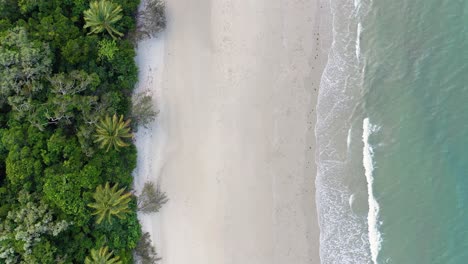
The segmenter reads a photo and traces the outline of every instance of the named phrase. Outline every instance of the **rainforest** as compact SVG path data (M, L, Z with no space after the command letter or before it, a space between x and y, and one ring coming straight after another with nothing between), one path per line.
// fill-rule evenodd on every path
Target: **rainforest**
M138 197L145 196L132 190L132 173L136 165L136 149L133 143L133 132L144 123L154 120L155 112L141 105L149 102L145 96L136 97L143 102L132 102L132 92L137 80L138 69L134 61L136 44L141 35L148 34L137 26L139 0L88 1L84 0L0 0L0 263L132 263L138 260L144 263L152 263L158 260L154 249L149 246L147 235L143 234L137 216L139 206ZM146 210L154 197L160 202L166 202L165 196L150 185L145 189L151 196L144 198ZM139 110L132 107L135 103L140 106Z

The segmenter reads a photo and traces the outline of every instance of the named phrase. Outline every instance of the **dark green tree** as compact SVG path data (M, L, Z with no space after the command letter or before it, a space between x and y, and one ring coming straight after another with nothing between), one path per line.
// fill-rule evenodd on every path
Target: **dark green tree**
M43 171L44 165L42 161L41 154L43 151L48 133L42 132L26 124L11 127L3 133L2 140L3 145L8 152L6 160L6 173L8 181L10 185L9 188L16 189L21 186L29 186L36 183Z
M35 0L18 0L18 5L22 14L25 14L29 12L37 7L39 3L39 1Z
M83 226L88 222L91 216L86 205L89 200L87 193L92 192L99 182L99 177L101 173L100 169L85 162L80 146L75 137L67 138L61 130L57 130L47 141L47 148L43 155L44 161L47 167L42 178L44 183L43 188L44 198L51 204L67 215L77 226Z

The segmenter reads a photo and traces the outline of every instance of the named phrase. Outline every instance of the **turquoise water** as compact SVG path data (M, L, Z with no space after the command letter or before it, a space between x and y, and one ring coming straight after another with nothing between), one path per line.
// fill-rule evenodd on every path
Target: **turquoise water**
M318 146L317 200L321 227L321 263L335 263L458 264L468 263L468 12L468 0L393 0L355 1L331 0L329 7L333 15L334 40L330 51L329 60L322 79L317 115L319 120L316 127Z

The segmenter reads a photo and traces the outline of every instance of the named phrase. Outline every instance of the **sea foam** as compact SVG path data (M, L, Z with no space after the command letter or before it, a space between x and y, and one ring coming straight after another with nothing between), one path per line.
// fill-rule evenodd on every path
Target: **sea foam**
M356 43L355 50L356 48L356 57L358 60L359 62L360 56L360 41L362 30L362 25L360 21L357 26Z
M357 183L362 181L362 173L352 173L355 168L361 168L360 162L353 164L352 159L355 155L360 156L360 151L352 147L361 140L355 140L353 136L362 136L351 132L352 124L347 121L352 120L353 110L360 101L359 95L362 84L362 66L356 58L354 47L356 43L356 28L366 8L359 0L355 3L361 7L356 11L352 1L344 0L330 0L323 3L325 10L330 10L332 16L329 18L325 16L322 17L324 24L331 23L332 41L328 56L327 63L322 75L316 109L317 119L315 130L317 143L316 156L317 171L316 180L316 202L320 226L320 258L322 264L345 264L368 263L372 262L369 249L368 228L365 214L353 211L353 207L360 208L360 202L354 194L360 192L350 182ZM357 153L353 153L353 149L357 150Z
M348 131L347 140L346 139L347 150L349 151L350 146L351 142L351 127Z
M354 7L356 11L359 7L361 3L361 0L354 0Z
M373 185L374 179L373 175L374 167L373 156L374 152L372 147L369 143L369 136L379 128L371 124L368 117L363 120L363 134L362 139L364 144L363 151L363 165L365 170L365 174L367 182L369 210L367 219L368 221L368 233L371 255L372 260L374 264L377 264L378 255L381 248L381 244L382 240L381 235L378 228L379 226L379 212L380 208L378 203L374 196Z

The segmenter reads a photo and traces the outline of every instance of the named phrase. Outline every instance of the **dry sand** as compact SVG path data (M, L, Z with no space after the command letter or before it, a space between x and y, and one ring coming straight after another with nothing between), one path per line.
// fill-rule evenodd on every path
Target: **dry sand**
M149 231L165 264L294 264L319 263L319 232L315 203L315 175L314 134L316 97L325 58L319 46L318 27L320 4L314 0L257 0L253 1L201 0L194 1L168 0L170 25L164 37L140 43L137 60L141 71L139 89L152 89L161 113L149 130L142 129L137 133L138 167L135 172L137 189L141 188L144 181L151 180L159 183L171 200L158 215L141 216L145 230Z

